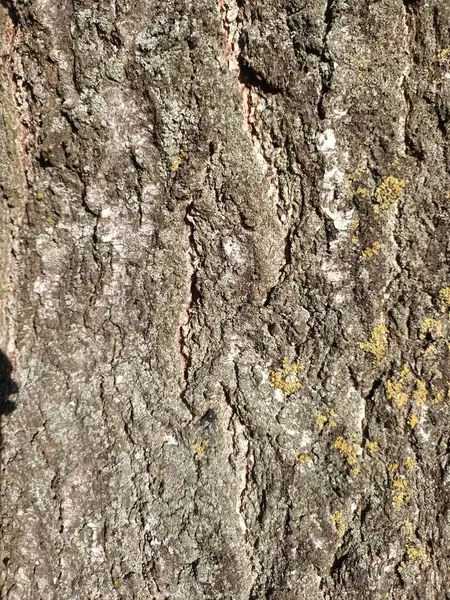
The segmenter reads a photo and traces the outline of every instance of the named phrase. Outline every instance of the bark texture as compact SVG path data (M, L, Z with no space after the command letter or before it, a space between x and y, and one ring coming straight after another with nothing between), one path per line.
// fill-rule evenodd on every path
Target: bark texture
M449 258L450 185L448 131L450 100L450 6L447 0L2 0L0 4L0 199L1 557L1 598L8 600L361 600L442 600L450 597Z

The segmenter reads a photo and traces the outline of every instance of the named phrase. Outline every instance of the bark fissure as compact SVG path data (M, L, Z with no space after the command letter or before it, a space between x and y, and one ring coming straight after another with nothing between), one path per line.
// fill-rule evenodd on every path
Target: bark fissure
M325 28L322 40L322 49L320 59L320 70L322 82L319 100L317 106L317 112L320 119L323 120L327 117L324 103L327 95L331 89L334 66L333 59L330 55L328 44L328 38L333 27L335 4L335 0L327 0L323 17Z
M183 386L180 395L182 401L192 414L192 407L187 399L187 395L189 383L189 371L191 366L192 358L191 354L192 350L189 341L191 329L190 322L192 318L194 309L201 297L197 284L197 255L195 247L195 218L193 214L193 199L187 205L185 212L184 223L188 232L187 237L188 246L187 249L187 272L186 276L187 284L187 296L184 304L178 332L180 360L183 377Z

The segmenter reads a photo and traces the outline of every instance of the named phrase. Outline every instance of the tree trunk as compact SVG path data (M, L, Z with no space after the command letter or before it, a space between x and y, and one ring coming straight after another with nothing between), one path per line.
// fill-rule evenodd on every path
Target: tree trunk
M447 126L450 104L450 6L447 0L120 0L2 0L0 8L1 51L0 188L0 370L2 535L0 597L9 600L310 600L450 599L450 394L449 151Z

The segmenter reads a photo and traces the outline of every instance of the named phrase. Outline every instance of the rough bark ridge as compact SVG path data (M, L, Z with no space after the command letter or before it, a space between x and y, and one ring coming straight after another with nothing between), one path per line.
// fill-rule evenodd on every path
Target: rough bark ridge
M449 596L450 520L449 403L450 293L449 254L450 183L447 126L450 92L450 7L447 0L189 0L22 0L2 0L0 10L1 47L0 192L0 319L2 548L1 598L9 600L180 599L279 600L318 599L442 599Z

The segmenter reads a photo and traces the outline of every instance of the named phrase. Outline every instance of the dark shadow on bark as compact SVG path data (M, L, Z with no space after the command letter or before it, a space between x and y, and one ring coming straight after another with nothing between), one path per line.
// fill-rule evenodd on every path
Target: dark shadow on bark
M11 363L5 354L0 351L0 417L11 414L16 408L16 403L11 398L11 396L17 394L19 390L17 383L12 379L12 371L13 371Z
M8 12L10 18L14 26L17 26L19 21L19 17L15 2L15 0L0 0L0 6L3 6Z

